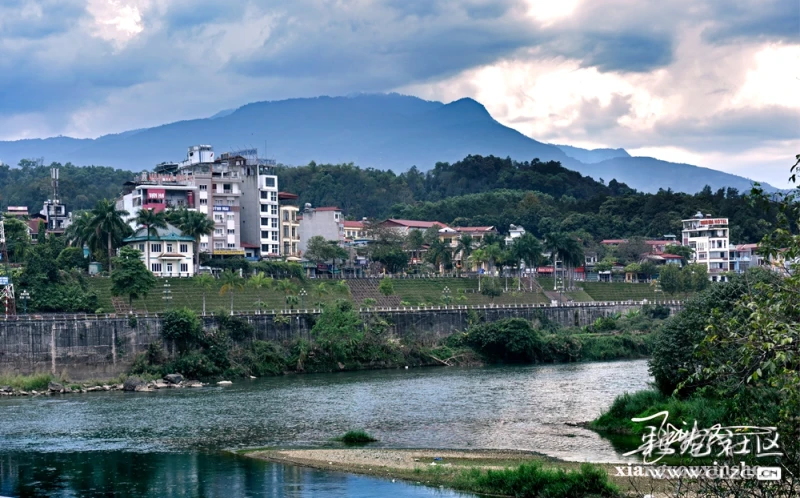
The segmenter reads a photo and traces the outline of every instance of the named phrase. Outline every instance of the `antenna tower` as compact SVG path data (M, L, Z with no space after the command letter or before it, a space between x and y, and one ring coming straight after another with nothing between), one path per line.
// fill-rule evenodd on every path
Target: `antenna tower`
M51 168L51 183L53 191L53 203L58 205L59 201L59 187L58 183L59 177L59 172L58 168Z

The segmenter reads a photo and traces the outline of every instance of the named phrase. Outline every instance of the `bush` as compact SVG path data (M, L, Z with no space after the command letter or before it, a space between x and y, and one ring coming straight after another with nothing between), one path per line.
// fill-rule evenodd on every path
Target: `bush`
M9 386L17 390L30 391L34 390L38 391L42 391L47 389L49 383L54 380L53 376L50 374L45 374L22 375L0 375L0 386Z
M236 316L230 316L225 312L216 314L216 321L220 329L228 334L231 339L235 341L241 341L254 338L255 334L255 327L246 320Z
M378 288L379 292L385 296L389 296L394 294L395 292L394 286L392 280L387 278L383 278L380 282Z
M378 440L363 430L352 430L335 439L349 445L364 444L377 441Z
M466 342L491 361L515 363L533 362L541 355L542 341L540 334L535 330L528 321L518 318L511 318L472 327L467 333Z
M619 490L612 484L608 482L608 474L604 469L588 464L583 464L579 471L566 471L562 469L544 469L538 462L522 464L516 469L488 470L484 473L476 469L466 471L458 486L472 491L496 495L523 497L546 497L550 498L569 497L585 497L589 496L608 497L619 496Z
M669 318L671 311L669 307L664 305L655 305L645 304L642 308L642 314L643 314L653 319L659 319L663 320Z
M161 334L164 340L174 342L178 351L182 353L187 351L202 344L203 334L203 328L200 320L194 312L187 308L183 308L165 312L162 316L162 327Z

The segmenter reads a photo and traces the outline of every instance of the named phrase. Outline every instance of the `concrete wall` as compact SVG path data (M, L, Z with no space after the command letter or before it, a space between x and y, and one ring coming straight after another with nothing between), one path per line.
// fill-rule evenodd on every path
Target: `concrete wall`
M101 378L114 376L125 371L131 364L136 354L144 351L150 343L161 342L161 320L155 316L150 317L89 319L59 318L32 320L0 321L0 372L26 374L41 372L64 374L73 379ZM640 304L620 304L584 305L554 307L522 306L412 310L399 309L362 312L364 319L376 316L389 322L391 334L427 344L469 327L471 319L489 322L514 317L536 320L545 317L565 326L581 326L590 324L599 317L640 307ZM255 327L257 340L282 341L301 338L310 339L310 331L318 312L305 313L296 312L285 315L242 315ZM216 326L213 318L205 317L205 328L212 328ZM673 313L681 308L679 304L670 304Z

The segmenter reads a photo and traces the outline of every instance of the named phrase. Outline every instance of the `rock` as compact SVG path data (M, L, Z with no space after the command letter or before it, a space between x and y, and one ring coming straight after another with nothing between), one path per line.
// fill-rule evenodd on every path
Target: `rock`
M63 392L64 388L61 384L54 382L50 382L48 385L48 391L52 393L58 393Z
M0 392L8 393L12 393L13 392L13 388L9 386L0 386Z
M32 390L31 393L33 395L39 395L39 392L35 390Z
M161 381L160 379L153 382L153 387L156 389L161 389L168 388L170 385L162 380Z
M17 394L21 396L27 396L29 393L25 391L21 391L23 390L19 391L18 392Z
M225 380L217 382L217 385L227 386L228 385L232 385L232 382L230 381Z
M109 391L111 390L111 386L107 385L103 385L102 388L105 391Z
M73 389L68 386L65 386L62 391L64 393L73 393Z
M108 386L100 387L102 386L93 386L95 387L90 387L85 390L88 392L94 392L106 390L108 390L104 388Z
M134 391L137 392L152 392L153 390L145 384L143 384L135 386Z
M250 379L256 379L257 377L250 375L252 376L249 376Z
M123 390L131 392L134 391L138 391L137 387L146 387L145 383L140 377L131 376L126 379L123 384Z
M198 387L203 387L203 383L199 381L195 380L188 380L183 383L184 388L185 387L189 387L193 388Z
M180 374L175 373L173 374L168 374L164 376L164 380L171 384L178 384L182 382L184 377Z
M337 362L337 365L340 370L342 370L346 367L345 366L343 363L339 362Z

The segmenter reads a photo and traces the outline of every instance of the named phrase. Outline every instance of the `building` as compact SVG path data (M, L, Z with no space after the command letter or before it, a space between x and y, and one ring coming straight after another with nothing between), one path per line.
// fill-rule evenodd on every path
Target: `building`
M43 208L39 213L45 217L46 229L47 233L57 234L58 235L63 234L66 229L71 223L71 213L68 212L66 206L60 202L59 185L59 172L58 168L51 168L51 186L53 190L53 197L44 202Z
M682 244L693 249L693 258L691 262L704 265L708 268L709 278L713 281L724 281L728 279L724 274L733 270L730 257L729 237L728 218L715 218L698 212L692 219L682 220L683 229L682 234Z
M142 261L146 263L149 257L150 271L157 277L192 277L196 272L194 265L194 246L195 242L193 238L182 234L178 228L168 224L166 229L158 228L155 235L151 233L148 241L147 230L143 228L139 229L131 236L124 239L122 244L135 248L142 252ZM148 255L148 242L149 244L149 256Z
M663 239L655 240L644 240L644 242L649 248L649 254L659 254L664 252L668 246L675 245L680 245L675 239L675 235L665 235ZM630 241L627 239L606 239L601 241L601 244L607 247L614 248L622 244L626 244Z
M404 220L402 219L388 219L379 224L380 227L391 228L395 230L402 235L406 236L413 230L418 230L423 232L435 226L438 226L440 230L450 228L445 224L440 222L434 221Z
M144 172L126 184L124 193L117 203L119 208L127 210L133 220L140 209L162 210L184 208L204 213L216 223L213 235L201 237L199 251L209 253L212 257L243 256L249 255L254 258L279 257L280 251L278 181L274 171L274 162L258 158L256 148L226 153L216 157L211 145L197 145L188 148L186 160L179 163L162 163L151 172Z
M299 208L296 204L298 195L286 192L278 192L280 219L280 229L281 255L288 260L295 261L299 261L300 257L300 221L298 218Z
M27 206L8 206L4 215L6 218L24 219L29 217L29 212Z
M312 237L321 236L327 240L336 242L343 244L345 237L343 212L337 207L328 206L326 207L312 208L311 203L306 203L302 212L299 218L299 252L301 255L305 253L308 246L308 242Z
M366 218L361 220L363 221L347 220L343 222L345 234L345 240L349 242L354 242L358 240L362 240L366 238L365 228L365 224Z

